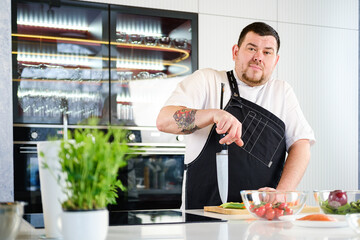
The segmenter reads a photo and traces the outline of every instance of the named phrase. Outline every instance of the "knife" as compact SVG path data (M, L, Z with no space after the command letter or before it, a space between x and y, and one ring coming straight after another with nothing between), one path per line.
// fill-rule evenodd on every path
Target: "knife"
M226 203L227 202L228 192L228 147L224 142L221 147L221 151L217 153L216 154L216 160L217 176L218 188L220 196L222 203ZM223 105L224 84L225 83L221 83L221 96L220 109L222 109ZM222 137L226 136L222 133Z
M216 160L217 174L218 188L220 195L220 196L222 203L226 203L227 202L228 192L228 147L226 144L222 144L222 148L221 152L216 153Z

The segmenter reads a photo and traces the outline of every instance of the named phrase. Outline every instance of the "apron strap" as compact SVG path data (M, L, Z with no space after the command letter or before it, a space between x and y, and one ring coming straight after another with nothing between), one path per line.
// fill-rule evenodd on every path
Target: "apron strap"
M240 100L240 96L239 91L237 86L237 82L232 70L231 71L227 71L227 75L229 82L231 90L232 97L234 97L238 99L239 100Z

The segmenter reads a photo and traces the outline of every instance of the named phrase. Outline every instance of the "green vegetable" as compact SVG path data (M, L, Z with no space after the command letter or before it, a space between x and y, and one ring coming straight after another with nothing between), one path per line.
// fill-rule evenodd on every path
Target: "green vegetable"
M245 209L245 207L244 203L234 202L227 202L229 203L225 203L221 205L220 206L224 208L237 209Z
M329 214L334 214L345 215L348 213L360 213L360 200L356 201L353 201L349 203L344 204L344 205L337 208L335 208L330 205L329 204L327 199L326 201L324 201L320 202L320 206L324 213Z

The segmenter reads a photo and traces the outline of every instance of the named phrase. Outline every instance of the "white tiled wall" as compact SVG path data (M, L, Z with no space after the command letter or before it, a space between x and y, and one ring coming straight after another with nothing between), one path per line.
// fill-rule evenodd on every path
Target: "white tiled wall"
M278 21L288 23L294 23L310 25L314 25L327 26L337 28L343 28L358 29L358 22L359 2L355 0L300 0L278 0Z
M219 16L230 16L238 18L246 18L252 20L264 20L277 21L277 0L227 0L223 1L215 0L199 0L199 13L204 14L210 14Z
M358 188L358 88L359 50L358 45L359 2L355 0L251 0L182 0L93 0L99 2L199 13L199 68L210 67L223 70L232 68L231 47L236 42L241 29L248 23L259 20L267 22L278 30L281 38L280 60L275 76L288 81L294 88L304 112L307 118L313 127L317 138L317 143L312 149L312 159L304 178L300 185L301 189L311 190L315 189L336 188L353 189ZM10 0L5 0L5 7L0 8L0 23L7 22L5 30L10 26ZM9 164L8 156L3 155L4 150L0 149L0 184L13 181L7 176L3 176L3 167ZM0 93L11 84L11 77L6 68L0 68L0 72L3 77L5 85L1 84ZM0 54L2 63L8 61L8 52L1 47ZM0 41L10 41L10 37L7 32L2 31ZM8 122L0 122L0 129L12 129ZM7 100L0 98L0 104L8 104ZM0 197L4 195L0 187ZM7 140L12 136L5 136Z
M282 38L282 50L278 70L278 77L286 80L292 85L302 107L303 111L314 130L318 141L313 148L311 161L305 176L299 187L303 189L358 189L358 183L358 85L358 31L343 29L284 23L279 23L279 33Z
M212 68L220 70L228 70L234 66L232 59L232 46L238 42L239 34L244 27L254 21L254 19L249 19L203 14L199 14L199 68ZM276 28L276 22L265 21L269 24Z

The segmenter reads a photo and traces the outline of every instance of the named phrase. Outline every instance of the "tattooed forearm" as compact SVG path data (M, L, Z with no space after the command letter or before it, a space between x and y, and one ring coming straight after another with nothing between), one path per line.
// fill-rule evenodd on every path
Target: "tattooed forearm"
M189 134L194 132L199 129L198 126L195 125L195 115L197 111L198 110L188 109L184 108L184 109L177 110L173 116L173 119L174 117L176 123L181 130L184 134Z

